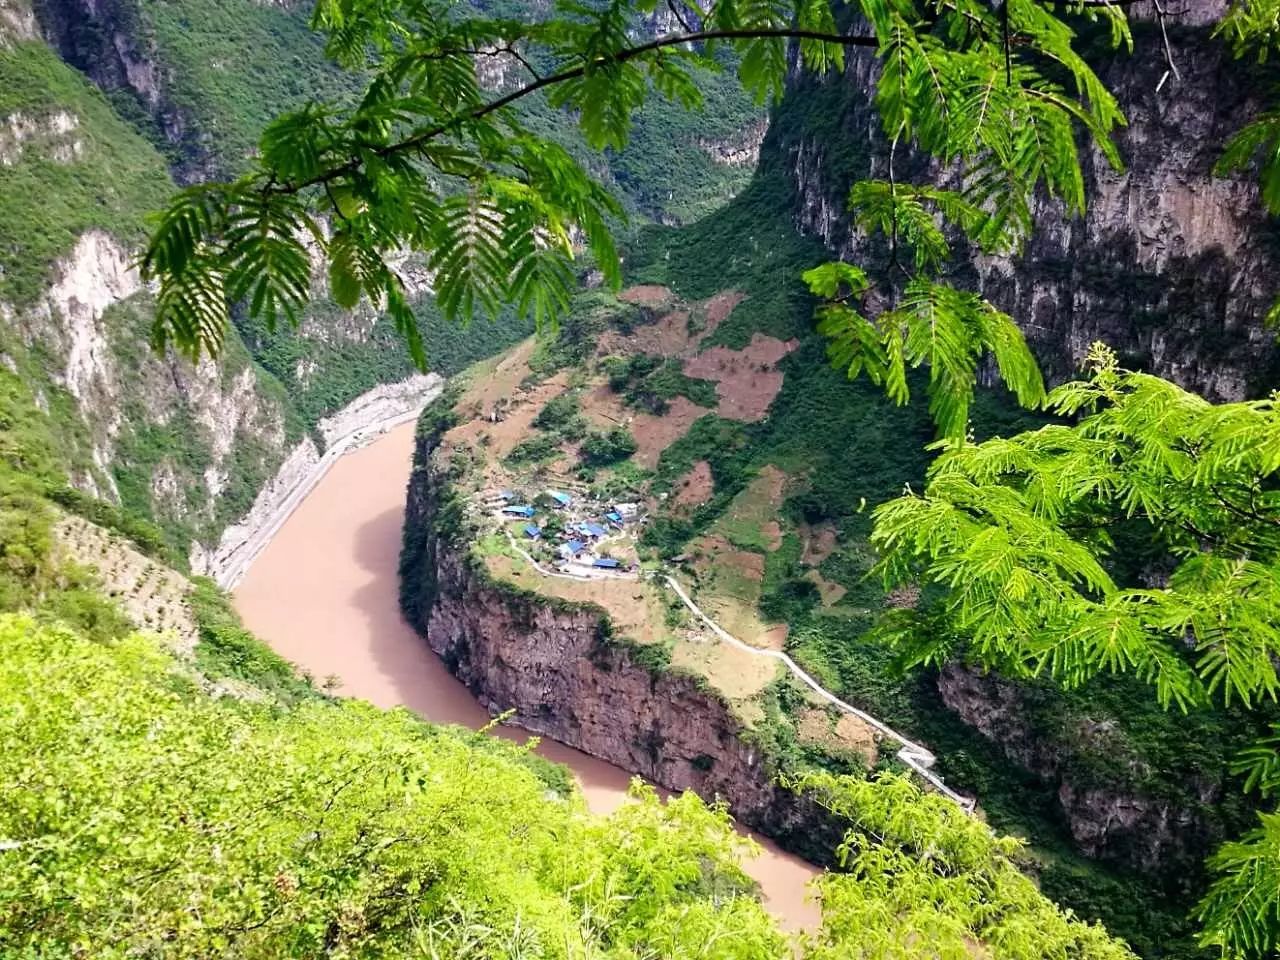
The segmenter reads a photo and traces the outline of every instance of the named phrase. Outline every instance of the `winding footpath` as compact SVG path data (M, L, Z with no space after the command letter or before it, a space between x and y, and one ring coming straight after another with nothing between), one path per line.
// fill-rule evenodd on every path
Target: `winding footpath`
M900 745L896 757L942 794L971 814L975 808L975 801L954 791L936 774L930 769L936 762L936 756L925 747L907 738L870 714L840 699L826 689L784 652L760 648L744 642L730 634L698 606L674 577L663 573L662 578L692 613L720 640L748 654L776 659L783 663L792 674L821 698L872 727L883 736ZM517 543L508 530L507 538L512 548L539 573L544 576L578 580L595 579L590 576L557 571L545 567Z
M968 812L973 813L975 801L948 788L939 776L929 769L936 761L936 756L925 747L908 739L873 716L838 698L823 687L784 652L752 646L732 636L697 606L680 584L671 575L662 575L665 582L677 595L689 610L722 641L749 654L768 657L781 661L793 675L820 697L844 712L851 714L878 731L885 737L899 744L898 758L945 796L952 800Z

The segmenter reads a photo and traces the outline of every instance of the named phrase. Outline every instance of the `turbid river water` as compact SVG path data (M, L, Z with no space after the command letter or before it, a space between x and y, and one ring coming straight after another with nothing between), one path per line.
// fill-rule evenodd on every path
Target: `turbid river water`
M340 458L259 555L234 593L235 604L247 626L284 656L320 680L333 675L341 682L337 692L385 706L405 705L430 720L479 728L490 721L487 713L399 615L397 568L406 484L410 469L414 424L397 427L372 444ZM763 849L759 857L743 865L761 886L769 910L790 929L816 926L817 910L806 898L805 884L816 872L810 864L783 852L763 838L755 837ZM544 740L539 751L574 770L592 810L606 814L624 801L630 773L558 743ZM522 731L503 729L502 734L522 739Z

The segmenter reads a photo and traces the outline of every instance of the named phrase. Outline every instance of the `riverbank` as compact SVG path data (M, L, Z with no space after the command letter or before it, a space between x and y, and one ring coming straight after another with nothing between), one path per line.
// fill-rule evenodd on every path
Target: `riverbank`
M194 550L191 559L192 571L212 577L223 589L233 590L263 548L342 455L373 441L388 431L413 420L442 391L445 380L436 373L412 377L368 391L337 412L319 421L318 430L324 445L323 454L310 436L297 443L272 479L263 487L248 513L224 531L216 550L206 553Z
M331 675L339 680L338 693L362 698L384 707L405 706L433 721L479 727L489 723L489 715L399 615L397 565L414 433L414 426L407 422L357 450L339 458L287 516L256 557L234 591L235 604L247 626L320 682ZM791 929L816 926L817 908L805 900L805 884L815 873L814 867L759 838L763 854L744 866L761 885L769 909ZM575 771L591 809L604 813L623 802L631 773L545 739L539 751ZM523 731L504 728L499 732L519 741L528 736Z

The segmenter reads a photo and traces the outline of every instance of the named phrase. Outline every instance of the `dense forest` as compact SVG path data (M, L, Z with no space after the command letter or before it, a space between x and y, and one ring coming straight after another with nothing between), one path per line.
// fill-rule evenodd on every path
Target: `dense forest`
M1280 4L1245 0L1214 10L1039 0L665 4L322 0L306 10L289 4L16 0L0 15L0 489L0 945L12 956L887 957L1267 957L1280 948L1279 720L1280 525L1274 217L1280 212L1280 133L1272 65ZM536 648L546 618L586 616L581 668L723 709L726 733L664 774L661 736L627 744L671 800L639 782L616 814L592 814L571 775L524 746L336 696L250 634L204 569L225 530L245 517L299 451L317 460L349 404L428 370L455 380L419 423L400 594L407 617L479 694L477 617L502 610L503 640ZM524 491L562 482L588 500L646 505L631 554L642 614L530 582L535 559L475 508L498 478ZM694 618L661 587L675 575L739 635L755 631L831 693L928 745L957 805L880 744L847 739L791 674L762 676L706 658ZM821 924L792 937L760 902L731 813L817 861ZM743 806L724 779L732 738L786 822ZM584 705L522 704L509 686L516 722L551 731Z

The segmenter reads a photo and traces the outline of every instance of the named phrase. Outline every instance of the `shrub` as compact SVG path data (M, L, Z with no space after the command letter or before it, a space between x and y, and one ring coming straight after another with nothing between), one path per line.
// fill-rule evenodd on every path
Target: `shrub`
M624 427L616 427L606 432L594 432L587 435L581 444L582 463L593 466L603 466L629 458L637 449L636 441L630 432Z

